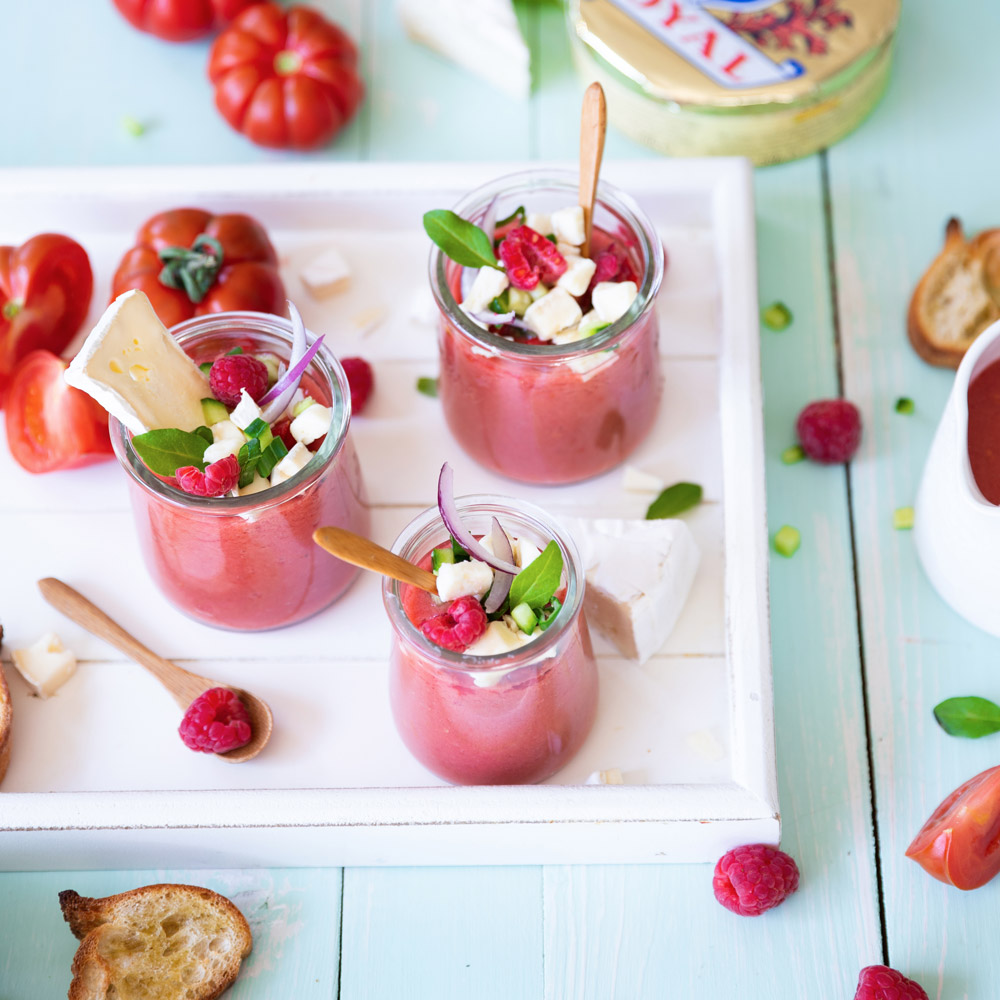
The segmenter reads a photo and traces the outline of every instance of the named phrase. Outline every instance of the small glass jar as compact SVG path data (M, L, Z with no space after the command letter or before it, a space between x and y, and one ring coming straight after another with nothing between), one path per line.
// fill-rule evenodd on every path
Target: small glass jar
M242 632L284 627L312 616L346 592L359 570L324 553L311 539L315 528L333 524L366 536L370 522L358 459L349 434L350 413L348 381L337 359L320 349L308 368L301 385L319 402L334 409L331 427L305 471L276 486L244 497L200 497L189 494L151 473L133 449L129 431L113 417L109 423L115 455L129 475L132 509L146 566L167 599L185 614L209 625ZM291 347L291 323L278 316L252 312L228 312L195 317L170 331L195 363L211 361L238 345L247 353L273 353L287 363Z
M657 318L653 307L664 269L663 246L651 223L630 197L602 182L594 212L593 254L614 241L627 251L639 276L637 298L623 317L596 335L565 345L519 343L490 332L473 322L459 306L462 268L433 246L430 258L430 285L441 314L439 396L448 426L461 447L478 463L509 478L535 484L561 484L592 478L623 462L648 434L656 418L662 391ZM528 171L499 179L470 193L454 209L460 216L480 225L490 204L496 199L496 218L505 218L521 205L531 212L549 212L578 202L578 177L570 172Z
M576 754L591 729L597 707L598 679L596 663L583 610L584 576L579 554L571 538L540 509L529 503L491 495L472 495L457 500L463 521L477 537L489 531L494 515L512 537L529 539L540 548L555 539L563 554L564 603L550 627L540 637L508 653L475 657L445 649L427 639L406 613L408 585L386 578L383 584L383 598L393 631L390 661L390 701L397 729L405 745L423 765L442 779L457 784L513 784L541 782L559 770ZM412 520L395 541L393 551L412 562L429 564L430 551L450 538L435 507Z

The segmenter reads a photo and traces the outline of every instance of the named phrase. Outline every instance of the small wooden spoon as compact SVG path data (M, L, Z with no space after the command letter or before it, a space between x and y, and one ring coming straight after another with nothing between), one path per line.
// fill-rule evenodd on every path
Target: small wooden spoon
M581 248L581 255L585 258L589 257L593 219L593 212L606 135L607 117L605 95L599 82L593 82L587 89L584 95L581 118L579 202L583 209L585 238Z
M43 596L50 604L91 633L103 639L151 672L170 692L183 711L198 697L211 688L228 687L235 692L247 709L252 731L251 741L244 746L216 755L227 762L238 763L254 758L269 741L273 726L272 712L265 702L244 690L194 674L155 654L72 587L55 578L44 578L37 582Z
M364 537L337 527L327 526L318 528L313 535L314 541L328 552L348 563L415 586L433 594L437 594L437 580L434 574L415 565Z

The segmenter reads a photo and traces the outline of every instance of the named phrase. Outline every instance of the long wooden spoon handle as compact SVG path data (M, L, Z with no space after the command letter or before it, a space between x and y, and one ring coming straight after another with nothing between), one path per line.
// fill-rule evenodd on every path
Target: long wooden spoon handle
M92 634L104 640L153 673L171 693L183 709L207 688L205 679L191 673L152 652L105 613L72 587L57 578L45 578L38 581L39 588L44 598L53 606Z
M593 211L604 147L607 123L607 117L605 95L599 82L593 82L586 90L583 101L581 119L579 204L583 207L585 239L580 251L584 258L589 257L593 217Z
M337 527L328 526L318 528L313 535L314 541L328 552L348 563L415 586L436 594L437 582L434 574L405 560L367 538Z

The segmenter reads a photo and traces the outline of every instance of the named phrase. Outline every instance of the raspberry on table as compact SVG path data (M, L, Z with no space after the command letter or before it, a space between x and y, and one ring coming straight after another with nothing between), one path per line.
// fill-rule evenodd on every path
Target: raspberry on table
M928 1000L928 995L919 984L907 978L895 970L883 965L872 965L861 970L858 987L853 1000Z
M778 905L798 888L799 872L795 862L790 856L774 847L762 843L738 847L729 851L717 862L713 877L713 891L718 902L736 914L744 916L756 916Z
M240 473L239 463L235 455L230 455L207 466L203 473L194 466L181 467L176 470L175 474L179 487L186 492L196 496L213 497L225 495L238 485Z
M245 354L223 355L213 363L209 373L209 383L214 396L226 406L235 406L241 401L241 389L245 389L255 402L259 402L268 389L268 371L266 365L255 357Z
M428 619L420 626L421 632L431 641L454 652L463 652L484 634L488 626L487 616L478 599L472 595L466 595L453 601L444 613Z
M207 690L190 704L179 726L179 734L185 745L194 751L210 753L223 753L243 746L250 742L252 734L249 715L245 706L233 690L228 688L218 687Z
M510 231L499 246L498 252L512 287L529 291L537 287L540 281L550 284L555 282L566 270L567 262L555 245L544 236L523 224Z
M352 415L357 415L363 410L374 388L374 376L372 367L368 362L359 357L341 358L341 363L346 375L350 389Z
M860 413L855 405L844 399L832 399L812 402L802 410L797 420L796 427L800 443L808 456L818 462L832 464L847 462L854 456L859 444L862 430Z

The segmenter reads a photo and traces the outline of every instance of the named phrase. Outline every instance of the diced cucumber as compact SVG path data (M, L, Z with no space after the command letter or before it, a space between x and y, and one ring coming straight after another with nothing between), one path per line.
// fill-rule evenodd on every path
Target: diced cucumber
M524 290L511 287L508 290L508 302L510 310L514 311L517 316L522 317L532 303L532 298L530 294Z
M269 427L267 422L258 417L251 421L244 429L244 433L249 437L255 437L259 438L262 432Z
M550 286L540 283L533 289L526 293L531 298L532 302L536 301L546 295L550 290Z
M308 396L297 402L293 407L291 412L293 417L294 418L299 416L313 405L315 404L316 400Z
M208 397L201 400L203 415L205 419L205 423L209 426L229 419L229 412L224 404L212 397Z
M525 634L531 635L538 623L538 619L535 613L527 603L521 603L511 610L510 615Z
M453 549L450 547L432 550L432 569L435 574L443 563L455 564L455 555Z
M257 466L257 472L264 478L269 478L275 465L288 454L288 450L279 437L271 441L266 448L264 448Z

